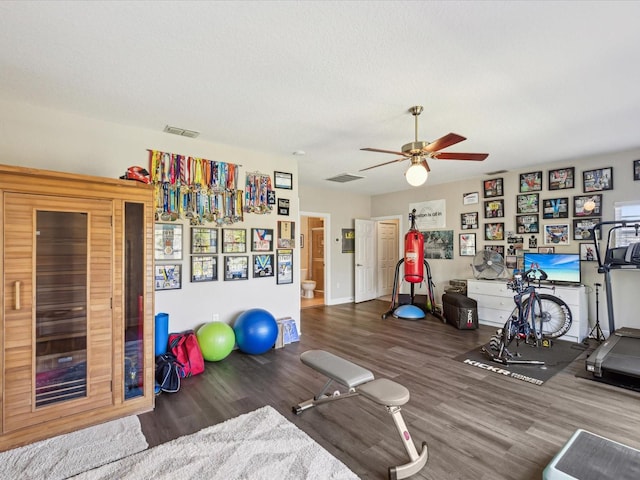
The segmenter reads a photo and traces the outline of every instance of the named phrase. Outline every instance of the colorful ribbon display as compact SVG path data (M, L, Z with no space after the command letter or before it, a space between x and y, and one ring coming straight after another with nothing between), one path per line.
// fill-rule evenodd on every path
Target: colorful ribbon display
M220 225L243 221L243 192L237 188L239 165L174 154L149 149L150 171L155 190L156 221L174 221L180 218L188 218L192 225L201 225L207 222L214 222Z

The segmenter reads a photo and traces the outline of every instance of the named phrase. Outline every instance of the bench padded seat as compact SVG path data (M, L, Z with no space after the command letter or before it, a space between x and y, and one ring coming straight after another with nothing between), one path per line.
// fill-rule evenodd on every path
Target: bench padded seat
M407 388L386 378L381 378L367 383L357 388L357 392L363 396L381 405L388 406L398 406L406 404L410 398L410 393Z
M337 356L329 352L321 350L309 350L304 352L300 356L301 362L323 374L333 380L348 388L353 388L364 383L374 381L374 376L372 372L343 358Z

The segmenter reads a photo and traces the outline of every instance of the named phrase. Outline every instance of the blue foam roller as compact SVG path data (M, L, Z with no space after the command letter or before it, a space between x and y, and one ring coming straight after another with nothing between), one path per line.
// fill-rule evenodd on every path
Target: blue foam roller
M168 342L168 325L169 315L166 313L158 313L155 317L155 356L163 354L167 352Z

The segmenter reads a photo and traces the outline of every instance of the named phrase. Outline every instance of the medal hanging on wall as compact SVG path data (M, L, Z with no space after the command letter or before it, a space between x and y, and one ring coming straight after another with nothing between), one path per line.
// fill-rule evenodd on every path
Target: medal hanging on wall
M245 191L245 205L243 211L248 213L265 214L271 213L272 207L268 202L269 193L271 183L270 176L256 172L246 174Z

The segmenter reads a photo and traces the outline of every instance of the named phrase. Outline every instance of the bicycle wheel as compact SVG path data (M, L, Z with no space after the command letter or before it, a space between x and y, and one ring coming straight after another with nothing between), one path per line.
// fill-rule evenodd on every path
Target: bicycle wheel
M537 332L541 333L543 337L550 338L556 338L565 334L570 328L572 324L572 316L569 308L565 302L559 298L548 294L537 294L531 310L531 317L535 323L535 328ZM526 307L530 300L530 297L523 302Z
M502 329L498 351L498 356L502 358L505 354L510 355L507 348L513 340L517 335L517 317L511 315L509 319L505 323L504 327Z

